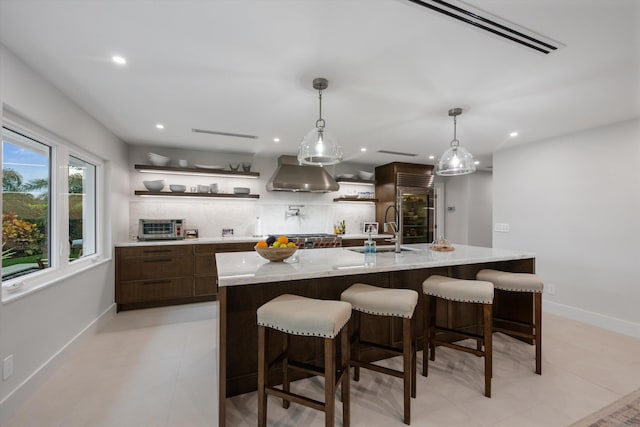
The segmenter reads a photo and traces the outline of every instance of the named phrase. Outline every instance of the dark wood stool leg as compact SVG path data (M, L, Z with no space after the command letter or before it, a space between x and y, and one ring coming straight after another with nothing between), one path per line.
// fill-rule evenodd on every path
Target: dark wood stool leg
M360 324L361 317L359 311L353 310L352 312L352 316L354 320L355 329L354 340L352 348L352 356L353 360L358 361L360 360L360 340L361 322ZM354 381L359 381L360 377L360 370L359 366L354 366Z
M408 425L410 424L410 402L412 385L411 384L411 374L412 370L411 365L411 356L412 352L411 347L412 343L411 332L411 319L403 318L403 362L404 406L404 423Z
M484 326L484 330L483 334L484 342L485 372L485 397L491 397L492 360L492 304L483 304L484 320L483 322Z
M534 293L534 319L535 327L534 325L535 339L536 363L536 373L541 375L541 357L542 325L542 293Z
M428 374L428 362L430 343L431 339L430 330L430 322L429 324L430 316L430 298L427 294L423 294L423 364L422 375L426 377Z
M348 323L347 323L341 332L341 373L342 375L341 394L343 406L343 427L350 427L350 349L350 337Z
M325 371L325 402L324 406L325 414L325 427L334 427L335 409L335 361L336 357L335 344L335 340L331 338L324 338L324 355L325 361L324 365Z
M430 296L430 304L431 308L430 311L429 330L429 334L430 338L429 342L430 352L430 360L435 362L436 346L434 340L435 340L436 328L436 311L437 307L436 302L437 300L435 296Z
M258 330L258 427L266 427L267 415L267 397L265 389L267 381L267 367L266 352L267 344L266 327L258 325Z
M283 349L284 355L282 367L283 383L283 391L288 392L290 391L290 387L288 371L288 358L289 338L289 334L284 333L283 340ZM288 409L290 405L289 400L283 399L282 406L283 404L283 408Z
M411 397L416 398L417 385L416 381L417 371L417 328L415 316L415 311L413 316L410 321L411 323L411 344L412 348L411 357Z
M478 307L476 307L477 328L476 332L478 335L482 335L484 322L483 321L483 310ZM483 339L477 339L476 342L476 348L478 351L482 351L482 347Z

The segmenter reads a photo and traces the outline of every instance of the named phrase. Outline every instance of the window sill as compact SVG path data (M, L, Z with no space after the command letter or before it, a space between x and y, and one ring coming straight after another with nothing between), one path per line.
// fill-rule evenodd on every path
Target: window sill
M92 256L85 259L76 261L78 264L71 264L62 269L58 269L50 271L46 270L29 277L18 278L2 283L2 304L6 304L19 299L81 273L92 269L112 261L112 257L102 258L96 256Z

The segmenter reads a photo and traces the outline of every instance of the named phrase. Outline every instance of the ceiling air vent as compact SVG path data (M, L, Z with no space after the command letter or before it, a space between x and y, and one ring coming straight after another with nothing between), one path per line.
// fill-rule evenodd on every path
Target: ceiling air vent
M453 2L449 2L441 0L408 0L411 2L465 23L533 50L539 53L549 54L564 46L560 43L538 34L530 30L507 21L499 17L479 9L477 9L461 1Z
M256 139L259 137L255 135L242 134L226 132L209 130L202 129L192 128L192 132L197 133L201 133L217 135L235 137L241 138Z
M384 150L379 150L376 152L386 154L398 155L401 156L414 157L418 156L418 154L408 153L394 151Z

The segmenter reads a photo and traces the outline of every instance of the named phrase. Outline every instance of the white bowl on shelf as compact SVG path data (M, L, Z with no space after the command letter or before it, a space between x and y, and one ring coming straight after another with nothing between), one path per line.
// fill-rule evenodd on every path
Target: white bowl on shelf
M359 170L358 173L359 177L364 180L372 180L374 176L374 173L361 170Z
M179 192L179 193L187 191L186 190L186 186L184 185L177 185L173 184L169 186L171 192Z
M149 181L143 181L143 184L147 190L155 192L159 192L160 191L164 188L165 184L164 180L153 180Z
M248 194L250 193L250 189L245 187L234 187L233 190L234 194Z
M147 156L151 164L157 166L165 166L170 162L170 158L165 156L160 155L155 153L149 152Z

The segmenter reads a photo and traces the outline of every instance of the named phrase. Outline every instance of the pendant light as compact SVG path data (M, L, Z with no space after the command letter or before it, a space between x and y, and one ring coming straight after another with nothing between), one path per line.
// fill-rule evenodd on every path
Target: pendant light
M472 173L476 171L476 168L473 157L466 149L460 146L457 138L456 127L457 123L455 118L462 113L462 108L453 108L448 111L449 116L452 116L454 121L454 136L450 143L450 148L445 151L438 161L436 168L436 175L448 176L463 175Z
M298 157L298 161L302 164L322 166L335 164L342 161L343 155L342 150L333 136L325 130L325 122L322 116L322 91L328 87L328 80L324 78L315 78L313 81L313 88L319 91L319 117L314 128L306 134L299 146Z

